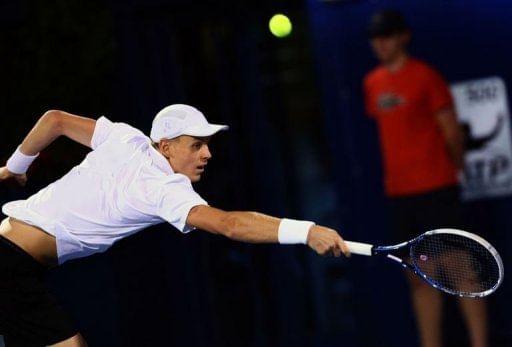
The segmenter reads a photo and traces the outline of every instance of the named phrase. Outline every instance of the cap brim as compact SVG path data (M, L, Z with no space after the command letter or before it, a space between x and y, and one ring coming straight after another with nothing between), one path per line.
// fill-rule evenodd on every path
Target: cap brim
M225 125L213 124L208 124L203 126L197 127L190 127L186 129L182 132L182 135L186 135L200 137L206 137L211 136L220 131L227 130L229 129L229 126Z

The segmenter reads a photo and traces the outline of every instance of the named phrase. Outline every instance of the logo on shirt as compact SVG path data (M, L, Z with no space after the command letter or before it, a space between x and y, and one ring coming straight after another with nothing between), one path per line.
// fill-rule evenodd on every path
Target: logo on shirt
M380 94L377 100L377 108L384 111L392 109L403 104L404 104L404 98L398 95L391 92Z

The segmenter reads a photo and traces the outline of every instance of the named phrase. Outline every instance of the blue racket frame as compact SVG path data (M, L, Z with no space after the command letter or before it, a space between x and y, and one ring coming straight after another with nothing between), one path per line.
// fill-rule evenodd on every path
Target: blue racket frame
M384 246L376 246L369 244L347 241L346 242L352 253L361 255L372 256L383 256L398 263L403 267L412 271L429 285L437 289L452 295L463 297L481 298L489 295L496 291L503 281L504 273L504 268L503 263L499 254L491 244L479 236L462 230L456 229L442 228L428 231L411 240L394 245ZM409 263L391 253L409 247L409 255L410 259L415 259L412 246L427 237L436 234L449 234L463 236L477 242L486 248L493 257L497 264L499 273L499 278L493 287L481 292L462 292L451 290L443 286L428 276L413 262Z

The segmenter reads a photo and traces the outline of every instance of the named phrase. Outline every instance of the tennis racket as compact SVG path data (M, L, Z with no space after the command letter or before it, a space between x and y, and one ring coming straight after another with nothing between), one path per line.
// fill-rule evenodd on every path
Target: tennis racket
M426 232L410 241L390 246L379 246L363 243L346 241L347 246L353 254L369 256L384 256L400 264L404 267L411 270L430 285L449 294L465 297L485 297L497 290L503 280L504 272L503 263L496 249L489 243L479 236L465 231L454 229L437 229Z

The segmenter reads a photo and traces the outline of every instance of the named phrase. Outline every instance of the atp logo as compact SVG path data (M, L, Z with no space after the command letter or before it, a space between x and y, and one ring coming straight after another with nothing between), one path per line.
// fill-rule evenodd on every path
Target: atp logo
M484 197L501 196L512 193L512 141L510 131L509 109L505 84L503 79L499 77L490 77L462 82L452 85L452 91L459 119L465 135L465 163L461 181L463 188L463 197L468 200Z
M487 133L488 134L477 136L472 134L471 127L470 123L462 121L461 123L463 130L465 138L465 150L468 151L477 150L481 149L495 139L501 131L504 125L505 115L501 112L497 117L496 122L492 130Z

